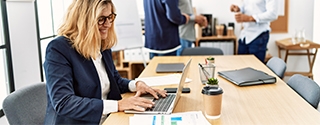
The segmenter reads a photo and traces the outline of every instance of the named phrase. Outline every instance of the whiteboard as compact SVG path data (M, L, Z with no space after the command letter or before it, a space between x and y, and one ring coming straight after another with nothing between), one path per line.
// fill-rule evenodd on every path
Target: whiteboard
M142 32L141 21L139 17L137 5L136 0L113 0L114 6L115 4L116 11L115 13L117 14L115 22L115 30L117 35L118 41L117 45L112 48L113 51L122 50L126 49L143 47Z

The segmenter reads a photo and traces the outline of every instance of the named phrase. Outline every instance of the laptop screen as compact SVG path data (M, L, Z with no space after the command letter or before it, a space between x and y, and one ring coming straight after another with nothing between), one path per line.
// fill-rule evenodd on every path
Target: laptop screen
M180 80L179 86L177 88L176 99L174 101L174 107L176 106L177 102L180 98L180 96L182 92L187 76L187 75L189 71L190 64L192 60L193 59L189 59L189 60L186 65L183 69L182 74Z

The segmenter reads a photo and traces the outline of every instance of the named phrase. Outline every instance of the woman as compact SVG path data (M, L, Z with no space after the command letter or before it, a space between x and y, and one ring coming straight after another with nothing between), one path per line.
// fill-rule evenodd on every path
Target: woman
M48 104L46 113L45 124L98 124L103 122L109 113L130 109L142 111L153 106L153 102L140 97L141 94L149 93L158 98L157 93L164 97L167 93L163 90L149 88L143 81L131 81L121 77L114 67L110 48L116 44L116 36L113 22L116 16L114 6L111 0L74 0L68 9L64 22L57 33L60 36L50 42L46 50L46 56L44 66L47 83ZM136 96L124 99L121 98L121 93L130 92L136 91Z

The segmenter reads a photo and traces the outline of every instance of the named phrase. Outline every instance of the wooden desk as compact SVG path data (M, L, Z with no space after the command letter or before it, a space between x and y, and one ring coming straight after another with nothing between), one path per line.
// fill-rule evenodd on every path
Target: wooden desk
M288 39L278 40L276 42L277 47L278 45L278 54L281 59L281 50L285 50L285 57L284 61L287 63L288 56L291 55L302 56L306 56L308 57L309 67L309 72L285 72L285 76L291 76L295 74L301 74L305 76L307 76L313 79L313 75L312 71L316 56L318 49L319 47L320 49L320 44L315 43L309 40L307 40L307 43L310 45L306 47L301 47L299 43L295 44L292 43L291 38L286 38ZM302 50L306 52L296 52L296 49L297 50ZM313 53L312 50L315 50ZM295 51L295 52L291 52L291 51Z
M320 113L304 100L285 83L281 79L277 77L277 83L273 84L239 87L227 81L215 73L215 76L220 80L220 85L223 89L222 113L220 118L215 120L208 120L211 124L216 125L273 125L314 125L320 123ZM198 67L199 62L203 63L205 56L194 56L191 65L188 76L193 81L184 85L191 88L191 93L183 94L173 112L196 111L203 111L203 104L201 90L203 86L200 81ZM275 74L256 58L252 55L239 55L233 56L215 56L216 72L219 71L237 69L250 66L259 70L262 70L271 75L276 76ZM158 75L165 75L163 74L156 74L155 69L157 64L165 62L187 62L191 56L181 56L179 57L154 57L139 77L155 76ZM116 113L112 113L103 124L106 125L128 125L130 116L134 114L126 114L122 112L118 112ZM124 98L135 94L133 93L127 93L122 95Z

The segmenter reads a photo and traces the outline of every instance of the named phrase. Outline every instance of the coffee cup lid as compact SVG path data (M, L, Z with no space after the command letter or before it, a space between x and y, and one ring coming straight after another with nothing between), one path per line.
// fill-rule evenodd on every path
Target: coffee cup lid
M224 93L223 92L222 88L218 87L207 86L203 87L202 92L202 94L209 95L216 95Z

